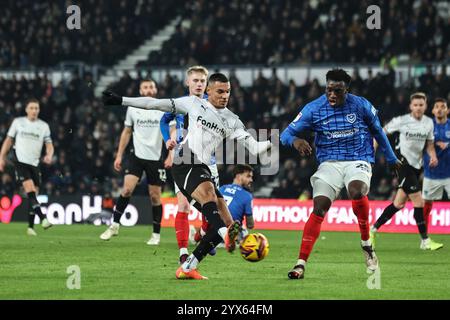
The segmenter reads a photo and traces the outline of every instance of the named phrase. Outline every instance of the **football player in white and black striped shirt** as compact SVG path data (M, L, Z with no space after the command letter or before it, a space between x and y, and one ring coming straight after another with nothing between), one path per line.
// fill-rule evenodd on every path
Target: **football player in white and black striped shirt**
M6 163L6 158L12 146L13 148L13 153L12 157L15 168L17 181L20 181L24 189L28 196L30 209L29 210L29 225L26 233L35 237L34 225L35 215L39 216L43 228L47 229L52 226L43 214L37 198L41 181L41 173L39 169L40 158L43 146L45 144L46 153L42 162L49 165L52 161L54 148L51 137L49 125L44 121L38 118L40 110L39 100L35 99L30 99L26 104L26 116L14 119L8 131L7 136L2 146L0 153L0 171L4 170Z

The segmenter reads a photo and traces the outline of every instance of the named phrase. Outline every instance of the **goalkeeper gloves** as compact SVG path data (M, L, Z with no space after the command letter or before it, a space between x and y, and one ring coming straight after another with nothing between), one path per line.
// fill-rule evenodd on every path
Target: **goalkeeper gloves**
M106 90L101 94L103 95L102 99L105 106L120 105L122 105L122 97L116 94L110 90Z

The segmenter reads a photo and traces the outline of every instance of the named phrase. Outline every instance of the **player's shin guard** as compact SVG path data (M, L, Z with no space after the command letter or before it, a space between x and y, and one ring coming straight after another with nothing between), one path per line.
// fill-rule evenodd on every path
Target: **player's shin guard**
M40 205L37 199L35 192L31 192L27 193L31 209L42 221L45 217L42 212L41 209Z
M378 229L393 217L398 210L399 212L399 209L395 207L393 203L392 203L387 207L385 208L382 214L378 219L374 225L375 228Z
M222 236L218 232L220 228L225 228L225 224L221 219L218 210L216 202L209 202L204 204L202 208L202 213L208 220L210 225L209 229L205 235L201 240L197 247L193 252L193 255L200 261L214 248L223 240Z
M177 212L177 214L175 220L175 224L176 236L178 244L179 249L188 247L189 233L189 228L188 213L184 212Z
M312 213L309 218L305 225L303 233L301 246L299 254L299 259L307 261L309 256L318 237L320 233L321 225L324 218Z
M121 194L117 200L116 206L114 208L113 214L115 223L120 223L120 219L126 208L127 207L130 200L130 197L123 197Z
M424 239L428 238L426 225L424 219L424 217L423 208L414 207L414 216L421 238Z
M155 233L159 234L160 232L162 217L162 211L163 213L162 205L157 205L159 206L154 206L152 207L153 219L153 233Z
M352 200L352 207L354 212L357 217L360 231L361 235L361 240L366 241L369 239L369 225L368 221L370 206L369 201L367 196L365 196L360 199L356 200Z
M425 224L427 231L428 231L429 222L430 214L432 209L433 203L432 201L425 201L424 208L423 207L423 212Z

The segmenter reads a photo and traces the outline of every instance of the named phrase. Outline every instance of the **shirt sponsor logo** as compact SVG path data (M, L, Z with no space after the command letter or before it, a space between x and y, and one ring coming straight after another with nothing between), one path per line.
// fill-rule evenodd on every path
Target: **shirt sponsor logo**
M144 120L138 119L136 122L137 125L141 127L154 127L158 126L159 127L160 122L158 120L154 120L148 119Z
M226 134L224 129L219 127L220 126L216 123L207 121L201 116L198 116L197 121L197 123L202 125L202 126L210 129L215 132L221 134L223 137Z
M40 136L38 136L40 135L32 132L30 132L22 131L21 134L22 137L35 140L38 140Z
M425 140L427 138L427 134L418 132L413 133L411 132L406 132L405 134L406 138L413 140Z
M352 114L347 114L346 117L347 121L352 124L356 121L356 114L354 113L350 113Z
M324 133L327 137L329 139L341 138L346 137L352 136L356 133L360 131L359 130L358 128L352 128L352 129L337 131L331 131L333 132L325 131Z

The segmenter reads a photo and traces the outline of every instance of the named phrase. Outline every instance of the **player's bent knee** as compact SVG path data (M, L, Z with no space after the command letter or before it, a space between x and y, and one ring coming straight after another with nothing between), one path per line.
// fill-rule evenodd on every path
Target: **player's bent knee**
M178 211L181 212L189 212L190 210L189 202L188 204L187 201L185 202L179 203L178 206Z
M325 215L327 211L327 210L324 209L319 207L314 207L313 210L313 214L317 214L316 215L321 217L325 217Z
M161 198L159 193L155 194L151 193L150 195L151 201L153 206L156 206L161 204Z
M362 199L365 195L362 191L358 190L358 191L349 192L350 198L353 200L357 200Z
M397 208L399 210L403 209L405 207L405 203L403 202L395 202L394 200L394 204L393 202L395 208Z

